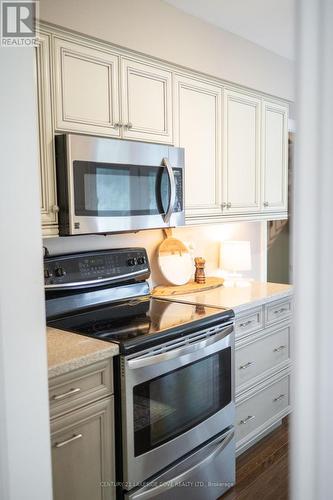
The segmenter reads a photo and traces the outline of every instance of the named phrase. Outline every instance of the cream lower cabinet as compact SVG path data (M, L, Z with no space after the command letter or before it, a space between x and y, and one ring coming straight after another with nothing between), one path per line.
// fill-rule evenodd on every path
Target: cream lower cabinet
M54 500L115 500L115 494L114 396L110 394L112 390L112 361L109 359L49 380L51 423L51 442Z
M236 449L238 455L254 444L281 423L282 418L289 414L291 410L291 395L290 391L292 327L291 328L292 300L290 296L283 299L258 306L236 315L235 325L236 339L235 348L236 424Z
M175 145L185 148L185 162L186 166L185 179L185 190L186 216L189 221L193 218L202 218L216 216L221 216L221 141L222 137L221 118L221 102L222 92L221 87L208 84L199 80L183 77L175 74L174 83L175 109Z
M260 209L260 181L261 105L260 99L228 89L224 90L224 132L223 149L224 153L223 162L223 210L225 214L257 213Z

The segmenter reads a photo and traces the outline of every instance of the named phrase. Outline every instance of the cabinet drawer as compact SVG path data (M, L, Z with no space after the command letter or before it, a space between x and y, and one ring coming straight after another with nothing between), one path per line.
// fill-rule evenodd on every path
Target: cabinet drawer
M272 370L290 359L290 324L277 330L270 332L265 332L258 338L252 341L245 343L236 349L235 357L236 373L236 391L243 385L252 381L266 372Z
M290 404L289 376L287 376L261 389L251 397L240 403L236 408L236 440L238 444L253 433L253 434L270 421L274 420L274 417L279 418L279 414L283 414Z
M54 419L51 423L51 444L54 500L115 500L115 488L111 483L115 481L114 466L114 445L113 412L114 408L113 396L61 417ZM109 485L104 487L103 482Z
M292 301L289 297L289 299L285 299L281 301L274 302L270 304L266 305L265 312L265 320L266 326L276 323L285 319L291 316L292 310Z
M113 393L113 384L112 359L107 359L102 361L60 376L54 378L49 380L49 398L51 418L62 414L109 395Z
M262 307L258 307L260 308L252 309L247 313L237 317L236 315L235 328L235 333L236 337L239 337L255 331L259 330L263 328L263 311Z

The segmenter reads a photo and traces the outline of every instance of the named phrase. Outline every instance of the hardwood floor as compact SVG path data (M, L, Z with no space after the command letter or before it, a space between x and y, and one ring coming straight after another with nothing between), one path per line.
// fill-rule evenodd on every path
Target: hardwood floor
M289 497L288 493L289 487L289 470L288 447L288 419L285 419L280 427L264 438L257 444L243 454L237 459L236 470L236 486L231 490L221 497L221 500L287 500Z

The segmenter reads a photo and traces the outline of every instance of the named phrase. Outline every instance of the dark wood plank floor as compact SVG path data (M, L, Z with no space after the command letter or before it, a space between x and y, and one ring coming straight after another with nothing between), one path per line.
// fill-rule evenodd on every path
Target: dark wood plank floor
M288 500L289 478L288 441L288 419L284 419L283 424L238 458L236 468L236 486L220 498L222 500Z

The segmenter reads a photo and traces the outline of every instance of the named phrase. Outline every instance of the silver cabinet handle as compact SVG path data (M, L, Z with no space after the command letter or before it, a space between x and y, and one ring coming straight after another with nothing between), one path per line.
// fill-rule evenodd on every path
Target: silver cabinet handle
M134 125L130 122L129 122L124 126L128 128L126 129L131 129L133 126Z
M286 349L287 346L286 345L282 345L276 348L274 348L273 352L279 352L285 349Z
M121 128L123 125L123 123L121 122L116 122L113 127L115 129Z
M250 415L240 421L239 424L241 425L246 424L250 421L256 417L254 415Z
M263 204L264 207L268 207L269 206L269 202L265 201Z
M276 310L275 309L274 314L281 314L283 312L288 311L288 309L284 307L282 308L278 309L280 310Z
M65 398L69 397L80 392L81 390L81 388L73 388L68 391L68 392L57 395L54 395L52 399L55 400L61 400Z
M225 202L224 201L221 205L222 209L227 207L227 203Z
M274 398L273 401L273 402L277 402L281 400L285 397L285 394L280 394L280 395Z
M239 324L239 327L245 327L249 325L254 321L252 320L247 320L246 322L242 323Z
M168 177L169 175L170 190L169 205L163 218L165 223L169 223L171 216L173 212L176 196L176 187L174 175L173 170L168 159L169 158L163 158L162 161L161 165L165 167L167 171Z
M229 203L228 201L227 206L228 209L231 208L232 205L230 201Z
M52 212L56 213L59 212L59 206L57 205L53 205L52 208Z
M60 448L66 445L83 437L83 435L81 434L76 434L78 435L74 435L70 438L61 442L57 443L56 442L54 446L57 448Z
M239 366L239 368L240 370L249 368L250 366L254 364L253 360L252 362L247 362L246 364Z

